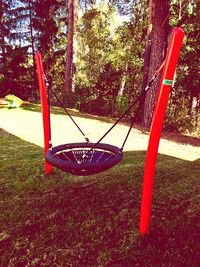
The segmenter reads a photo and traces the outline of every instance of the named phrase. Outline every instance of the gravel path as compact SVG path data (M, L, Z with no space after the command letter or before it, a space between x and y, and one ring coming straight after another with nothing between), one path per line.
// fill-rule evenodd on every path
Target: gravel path
M43 138L42 117L40 112L26 111L22 109L0 109L0 127L10 133L26 141L31 142L39 146L43 146ZM52 128L52 135L53 145L75 142L85 142L82 136L72 123L68 116L52 114L51 118ZM195 146L179 144L165 139L161 139L159 149L159 153L179 158L186 160L193 161L200 158L200 148ZM111 127L112 123L103 122L97 119L93 119L74 117L77 123L89 138L91 142L95 142ZM146 150L147 148L149 136L135 129L132 129L131 133L124 149L125 151L142 150ZM120 147L128 130L128 126L122 125L116 126L103 141L103 142L112 144Z

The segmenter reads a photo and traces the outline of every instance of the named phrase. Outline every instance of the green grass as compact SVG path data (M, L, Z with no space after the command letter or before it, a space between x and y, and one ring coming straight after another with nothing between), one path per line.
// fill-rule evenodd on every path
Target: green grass
M183 267L199 266L200 258L199 253L200 211L199 160L191 162L159 154L155 182L151 226L150 233L144 237L140 236L138 231L140 203L145 152L141 151L125 152L123 162L106 172L87 177L74 177L55 169L51 175L44 175L43 149L9 134L1 129L0 134L0 145L1 149L0 162L0 266L111 266L139 266L143 267L178 266Z

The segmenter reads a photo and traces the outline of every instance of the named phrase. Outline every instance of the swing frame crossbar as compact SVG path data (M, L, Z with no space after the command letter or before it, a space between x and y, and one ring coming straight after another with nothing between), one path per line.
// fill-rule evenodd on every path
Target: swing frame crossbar
M166 56L166 57L162 65L159 68L159 72L162 68L162 73L159 86L156 102L154 110L150 133L148 145L144 170L144 176L143 181L141 205L140 216L140 234L147 234L149 231L150 219L152 203L153 188L157 157L159 144L165 115L169 96L173 83L174 76L183 40L184 36L184 32L181 27L177 27L173 29L171 34ZM49 100L47 95L47 91L43 64L41 54L38 52L36 55L36 62L38 74L38 78L40 93L42 108L43 121L44 139L44 151L45 155L51 152L52 147L51 140L50 113ZM52 166L45 157L45 169L47 174L51 173L52 169ZM100 142L103 138L92 146L100 146ZM148 91L151 81L146 87L145 91ZM154 75L158 75L157 71ZM88 170L91 168L89 166ZM129 135L130 129L128 133ZM84 132L83 135L85 137ZM124 142L126 142L126 138Z

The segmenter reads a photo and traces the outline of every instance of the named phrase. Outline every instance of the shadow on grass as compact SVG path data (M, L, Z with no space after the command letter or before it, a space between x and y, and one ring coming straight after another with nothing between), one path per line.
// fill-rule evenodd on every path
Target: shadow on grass
M0 183L0 190L5 193L0 197L0 266L7 266L53 266L98 266L198 266L199 248L198 236L199 230L199 180L198 173L199 161L190 162L159 154L155 184L151 230L148 236L140 237L138 230L140 202L145 151L134 151L124 153L124 161L108 171L93 176L85 177L81 182L79 177L73 177L55 169L51 176L43 175L43 150L36 146L11 135L4 131L0 131L0 143L2 150L1 156Z
M162 134L162 138L167 140L172 141L176 143L182 144L186 144L198 147L200 147L200 138L197 137L187 136L183 134L179 133L167 133L167 132Z

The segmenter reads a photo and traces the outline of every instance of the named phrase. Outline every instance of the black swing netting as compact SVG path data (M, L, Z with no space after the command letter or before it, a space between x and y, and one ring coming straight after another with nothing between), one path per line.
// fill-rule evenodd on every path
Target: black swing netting
M123 153L118 147L107 144L103 144L85 143L73 143L61 145L54 147L47 152L45 157L47 161L54 166L62 170L75 175L85 176L90 175L104 171L112 167L118 163L123 159Z

